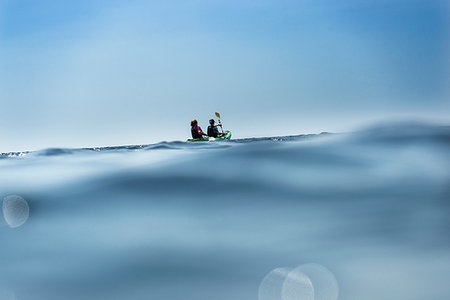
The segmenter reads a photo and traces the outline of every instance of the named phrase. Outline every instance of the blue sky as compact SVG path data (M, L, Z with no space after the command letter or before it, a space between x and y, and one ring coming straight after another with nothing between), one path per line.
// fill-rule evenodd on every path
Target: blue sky
M0 0L0 151L35 149L50 147L70 147L149 143L164 140L184 140L189 136L189 121L196 117L204 128L215 111L221 111L226 126L232 130L235 137L295 134L326 131L344 131L382 120L417 119L448 123L450 119L449 4L444 0L345 1L317 0L290 1L286 0L236 1L205 0L187 1L62 1Z

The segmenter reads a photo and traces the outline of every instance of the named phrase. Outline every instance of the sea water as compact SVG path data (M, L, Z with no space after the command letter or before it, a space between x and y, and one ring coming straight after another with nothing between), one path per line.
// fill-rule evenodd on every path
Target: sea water
M0 299L36 300L65 299L110 299L257 300L259 287L266 275L278 268L294 269L300 265L314 263L324 267L335 277L341 300L450 299L450 127L412 123L382 125L347 134L326 134L195 143L167 142L149 145L78 149L49 149L33 152L4 153L0 155L0 192L3 212L0 225ZM305 296L289 294L296 300ZM293 291L300 289L289 281Z

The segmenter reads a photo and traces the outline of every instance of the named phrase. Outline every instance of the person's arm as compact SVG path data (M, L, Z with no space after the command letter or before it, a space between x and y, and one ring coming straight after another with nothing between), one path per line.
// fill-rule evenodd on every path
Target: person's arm
M208 135L202 131L203 130L199 127L198 126L198 131L200 135L208 137Z

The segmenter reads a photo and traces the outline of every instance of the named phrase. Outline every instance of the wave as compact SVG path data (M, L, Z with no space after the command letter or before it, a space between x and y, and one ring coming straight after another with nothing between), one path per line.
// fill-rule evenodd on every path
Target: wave
M450 126L404 123L375 126L352 133L307 135L240 139L227 141L188 143L179 141L142 145L77 149L50 149L28 153L4 154L0 164L0 190L3 195L16 194L29 203L29 220L16 229L0 228L2 240L0 286L6 286L21 299L140 299L149 297L159 299L256 299L259 283L268 271L283 265L298 265L313 261L332 269L342 289L341 299L423 299L422 286L434 286L433 298L444 299L450 294L449 286L440 278L448 278L450 268L448 235L450 202ZM411 285L417 274L428 274L421 278L422 285Z

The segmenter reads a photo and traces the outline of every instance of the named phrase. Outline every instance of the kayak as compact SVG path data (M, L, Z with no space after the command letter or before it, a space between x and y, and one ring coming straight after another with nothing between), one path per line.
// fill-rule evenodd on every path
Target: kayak
M225 132L226 134L224 135L216 138L212 137L206 138L188 139L187 142L205 141L210 141L225 140L229 140L231 137L231 131L227 131Z

